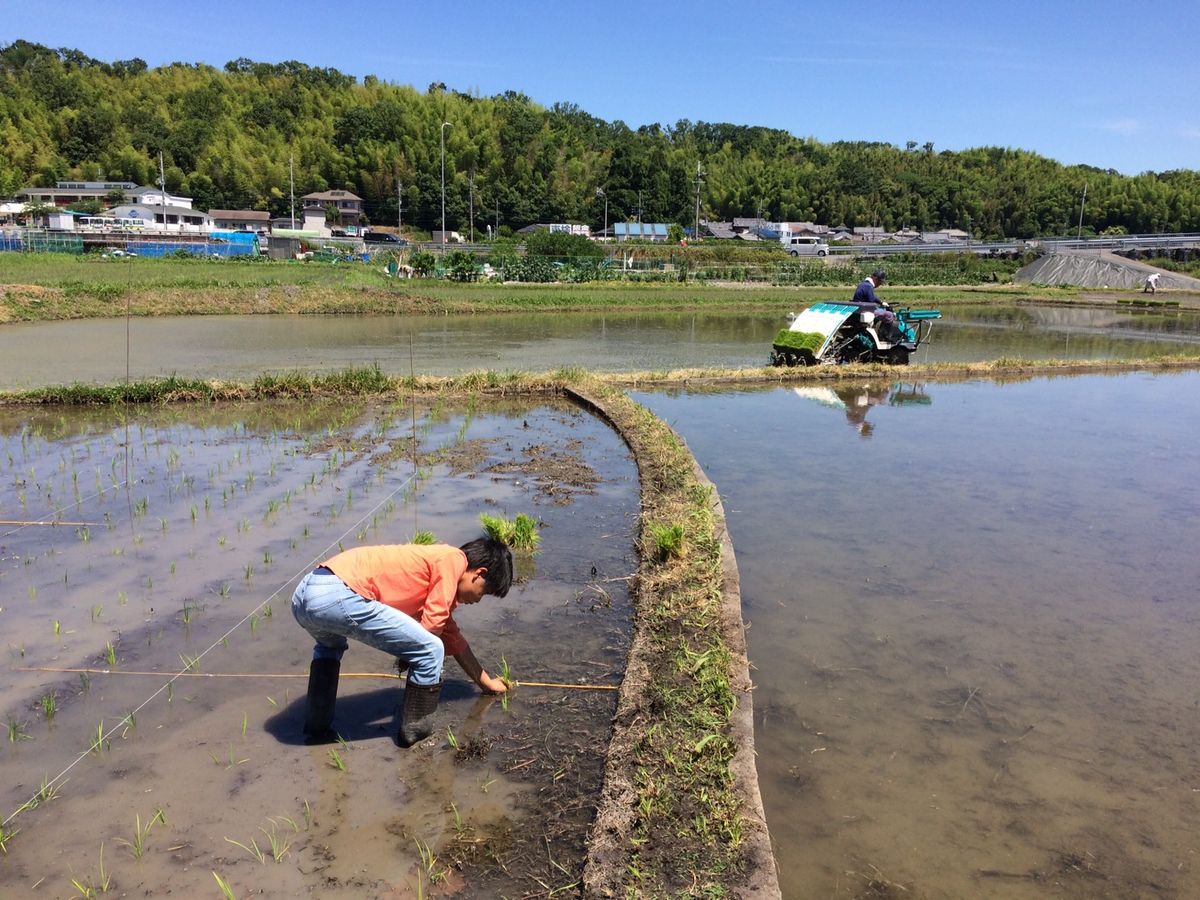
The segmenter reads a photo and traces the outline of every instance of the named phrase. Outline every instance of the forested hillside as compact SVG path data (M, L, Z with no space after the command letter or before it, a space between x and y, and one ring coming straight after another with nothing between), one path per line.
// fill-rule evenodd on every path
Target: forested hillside
M1076 230L1083 186L1088 185L1083 227L1089 231L1200 231L1200 173L1190 170L1128 176L1084 166L1068 167L1026 151L997 148L937 152L931 144L823 143L766 127L688 122L632 128L619 121L606 122L567 102L545 108L516 92L481 98L433 84L425 91L293 62L270 64L235 59L221 69L182 62L151 70L139 59L103 63L76 51L16 41L0 50L0 194L68 178L158 183L157 154L164 154L167 189L193 197L198 208L259 208L282 216L288 210L289 156L294 158L296 195L337 187L362 195L372 222L393 225L397 219L397 184L403 184L405 222L433 229L441 218L440 129L445 121L447 226L466 231L472 197L477 230L494 221L515 228L538 221L579 221L599 226L605 210L596 188L607 192L610 222L641 217L647 221L693 222L697 163L703 171L701 215L719 219L760 214L771 220L809 220L831 225L967 229L978 237L1030 237Z

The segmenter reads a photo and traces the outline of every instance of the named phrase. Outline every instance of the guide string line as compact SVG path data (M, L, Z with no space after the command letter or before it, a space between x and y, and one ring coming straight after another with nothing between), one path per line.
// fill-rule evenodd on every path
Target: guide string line
M15 667L13 671L27 672L72 673L117 676L164 677L165 672L122 670L103 668L40 667ZM207 678L282 679L305 679L309 677L308 672L286 673L210 673L185 671L179 673L174 677ZM528 681L512 681L512 687L535 687L559 689L617 691L620 685L577 684ZM395 672L340 672L339 677L343 679L370 679L399 680L402 676Z
M6 520L0 521L0 525L17 525L17 527L0 535L0 538L6 538L28 527L45 525L84 526L95 524L86 522L60 522L52 519L48 520L27 521L15 520ZM82 505L106 494L106 488L101 491L77 500L72 503L54 510L53 517L61 516L66 510ZM115 490L124 486L127 482L123 481L110 486Z
M395 495L406 487L418 475L416 470L355 522L343 533L306 564L283 582L268 596L195 658L191 665L177 672L153 693L106 732L98 736L97 743L107 742L124 724L171 687L179 679L189 674L189 669L193 667L211 651L226 641L230 635L256 615L293 581L310 571L332 550ZM60 784L72 769L91 754L90 748L81 753L56 776L43 784L38 793L31 796L29 801L19 807L0 823L0 827L5 827L35 800L40 792ZM163 676L167 673L154 673Z

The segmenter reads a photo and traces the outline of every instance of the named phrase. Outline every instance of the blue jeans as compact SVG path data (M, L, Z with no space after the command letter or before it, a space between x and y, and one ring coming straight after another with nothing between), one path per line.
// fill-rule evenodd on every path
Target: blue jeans
M409 677L414 684L431 687L441 680L445 652L441 639L424 628L412 617L383 603L362 597L335 575L313 572L301 579L292 598L292 609L295 619L316 641L312 658L341 660L351 638L409 662Z

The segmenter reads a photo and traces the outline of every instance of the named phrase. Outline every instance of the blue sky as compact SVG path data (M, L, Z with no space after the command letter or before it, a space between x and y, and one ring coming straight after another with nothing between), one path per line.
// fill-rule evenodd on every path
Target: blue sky
M631 126L684 119L775 127L820 140L916 141L951 151L986 145L1027 149L1069 164L1082 163L1129 173L1200 167L1200 107L1193 98L1200 79L1200 0L1157 0L1153 3L1058 0L887 2L868 0L655 3L511 2L406 3L250 1L242 3L169 0L0 0L0 44L23 39L55 47L70 47L104 60L143 58L152 66L178 60L219 66L239 56L269 62L291 59L424 89L433 82L486 95L517 89L544 105L566 100L605 120L621 119Z

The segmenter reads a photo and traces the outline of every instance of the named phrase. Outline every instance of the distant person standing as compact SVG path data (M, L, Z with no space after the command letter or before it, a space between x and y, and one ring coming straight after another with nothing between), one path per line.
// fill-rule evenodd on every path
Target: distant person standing
M1144 294L1148 292L1152 294L1156 293L1158 279L1160 278L1160 273L1154 272L1146 276L1143 292Z

